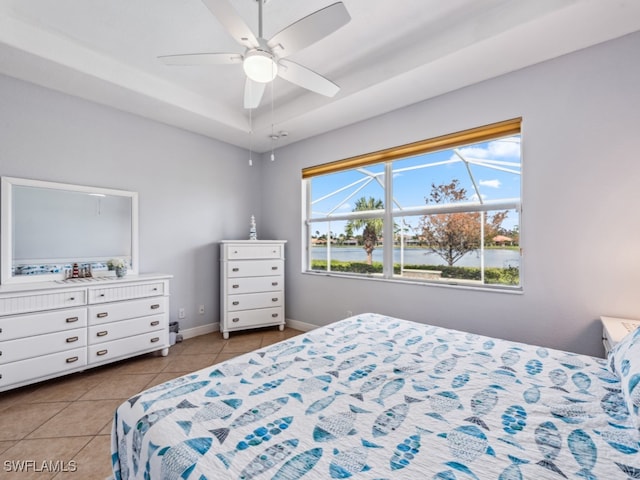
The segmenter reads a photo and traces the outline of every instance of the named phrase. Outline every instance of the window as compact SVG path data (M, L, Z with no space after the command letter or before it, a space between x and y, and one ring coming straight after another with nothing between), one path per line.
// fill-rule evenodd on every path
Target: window
M306 169L302 173L306 197L306 219L304 225L307 248L306 270L395 280L515 289L520 287L520 246L519 235L521 204L521 119L518 118Z

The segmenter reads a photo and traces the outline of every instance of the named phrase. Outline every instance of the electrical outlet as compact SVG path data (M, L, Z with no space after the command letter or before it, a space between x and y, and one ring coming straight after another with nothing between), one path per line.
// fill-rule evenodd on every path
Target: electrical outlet
M185 317L185 309L183 308L179 308L178 313L178 318L180 319L184 319Z
M205 307L204 305L200 305L199 308L199 314L203 315L205 312Z

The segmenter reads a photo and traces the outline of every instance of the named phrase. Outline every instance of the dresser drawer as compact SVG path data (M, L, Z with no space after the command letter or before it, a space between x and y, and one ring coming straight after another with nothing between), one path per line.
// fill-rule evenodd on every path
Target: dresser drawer
M71 350L0 365L0 388L11 385L21 383L71 370L76 370L87 365L86 347L76 348Z
M85 290L64 290L55 292L46 292L34 294L19 294L0 297L0 316L56 309L84 305L86 304L86 297Z
M271 307L278 307L283 305L283 292L261 292L263 293L248 294L230 295L227 299L228 303L227 308L229 311L233 311Z
M267 308L254 310L246 310L227 313L227 322L228 330L240 329L257 327L265 325L269 325L284 324L284 320L283 307L275 307L271 308Z
M79 308L27 315L21 315L6 317L0 317L0 341L10 340L23 337L27 337L83 327L87 326L87 313L86 308Z
M279 275L283 272L284 262L283 260L259 260L255 261L230 261L227 266L228 270L228 277L231 278L255 276L270 276Z
M225 260L256 259L272 259L283 258L283 245L279 244L244 244L240 245L229 245L226 249L226 256Z
M155 297L151 298L108 304L91 306L88 308L89 312L88 325L96 325L145 316L154 315L166 312L168 302L167 297Z
M89 345L88 350L88 363L91 364L107 362L120 357L127 357L148 351L157 350L168 346L168 333L166 329L165 330L157 331L115 340L97 345Z
M239 278L227 279L227 285L228 287L227 292L231 295L246 293L252 293L272 291L279 291L284 289L284 276L273 276L271 277L259 277Z
M27 338L23 338L0 342L0 365L35 357L46 355L86 346L87 341L86 328L79 328L70 330L42 335L37 335Z
M88 343L92 345L127 337L155 331L160 330L167 330L168 326L165 314L149 316L129 320L125 320L103 324L90 326L88 330Z
M109 302L148 297L155 296L160 296L165 294L165 282L151 282L149 283L136 283L105 287L93 288L89 288L88 303L92 304Z

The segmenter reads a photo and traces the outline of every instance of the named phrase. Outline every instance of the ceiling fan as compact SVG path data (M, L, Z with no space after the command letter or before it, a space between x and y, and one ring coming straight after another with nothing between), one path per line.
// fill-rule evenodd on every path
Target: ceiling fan
M199 53L159 56L160 61L168 65L213 65L242 64L247 77L245 84L244 99L244 107L248 109L256 108L260 104L266 85L277 76L306 89L332 98L339 90L339 86L321 75L299 64L284 58L320 40L349 22L351 18L343 3L338 2L321 9L295 22L274 35L270 40L263 39L262 24L262 10L263 0L257 0L259 5L259 29L257 38L227 0L201 0L239 44L245 47L244 53Z

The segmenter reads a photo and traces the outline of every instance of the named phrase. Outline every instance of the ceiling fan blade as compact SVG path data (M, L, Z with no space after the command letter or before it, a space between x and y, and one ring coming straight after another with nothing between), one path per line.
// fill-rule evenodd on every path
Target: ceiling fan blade
M227 53L200 53L198 54L183 54L159 56L158 59L166 65L214 65L237 64L242 62L243 58L241 54Z
M332 97L336 95L341 88L331 81L317 73L303 66L289 60L281 59L279 63L278 76L292 83L312 91L328 97Z
M342 2L337 2L313 13L290 25L274 35L267 43L270 48L276 49L280 57L288 56L320 40L349 22L351 18L346 8Z
M253 81L247 77L245 84L244 97L244 109L253 109L258 107L260 103L264 93L266 87L266 83L262 83Z
M235 40L240 44L248 48L254 48L258 46L258 42L255 36L244 20L238 14L234 8L225 0L202 0L205 5L220 22Z

